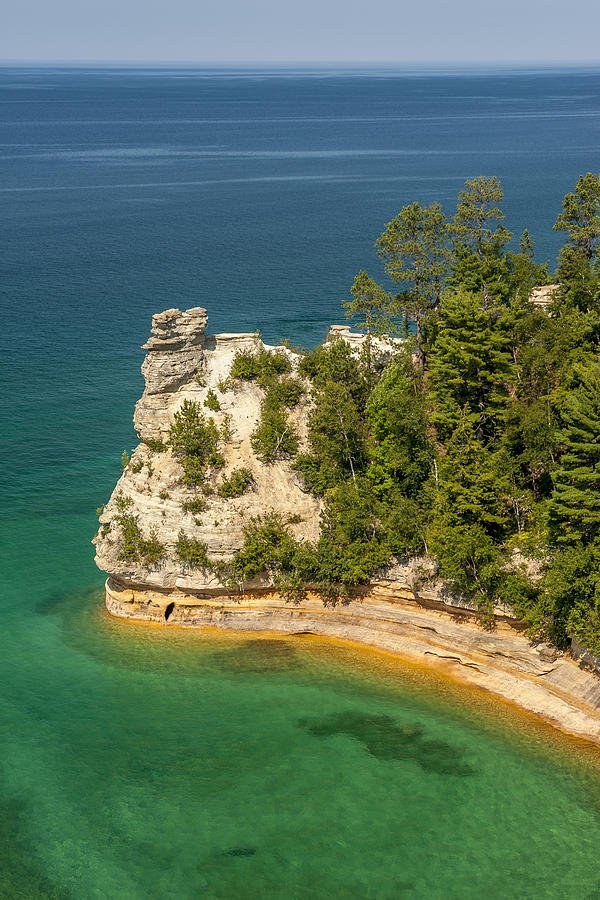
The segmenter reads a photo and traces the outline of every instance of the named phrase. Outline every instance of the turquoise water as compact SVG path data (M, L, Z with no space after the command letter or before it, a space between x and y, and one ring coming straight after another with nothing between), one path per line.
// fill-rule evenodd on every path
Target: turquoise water
M261 328L269 339L285 335L308 344L322 337L357 269L375 259L370 248L380 228L405 201L440 197L448 206L464 178L483 172L503 177L509 228L530 224L541 258L555 256L560 238L549 230L562 196L581 171L600 168L600 76L597 71L453 74L231 73L0 68L0 293L3 310L0 412L0 606L2 626L0 725L0 897L482 897L600 897L598 763L596 751L573 747L549 730L396 663L306 639L276 642L131 628L102 614L102 575L93 566L94 509L107 497L118 474L120 452L134 443L130 414L141 389L139 344L147 337L150 313L168 306L207 305L213 329Z
M74 596L37 608L36 630L25 637L17 614L6 623L10 655L18 659L1 709L8 726L3 738L0 895L12 897L428 897L593 897L600 886L597 852L600 839L600 788L597 761L582 751L571 750L550 731L503 709L496 716L474 696L393 661L305 637L285 640L200 636L109 621L99 613L100 595Z

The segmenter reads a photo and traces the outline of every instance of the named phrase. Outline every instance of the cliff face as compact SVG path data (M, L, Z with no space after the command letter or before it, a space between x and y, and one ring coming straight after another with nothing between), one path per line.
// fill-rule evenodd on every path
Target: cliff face
M183 312L173 309L154 316L143 367L146 388L135 409L134 424L141 439L100 516L100 527L95 539L97 565L109 574L106 590L107 608L116 616L185 626L317 634L357 641L401 654L420 663L433 663L453 675L498 694L569 731L600 743L600 690L597 679L543 643L534 647L506 621L513 617L510 608L496 608L500 620L495 631L487 633L468 620L472 605L449 592L431 559L419 558L391 565L385 573L335 607L324 606L321 597L310 594L297 606L273 591L266 578L247 583L245 597L233 596L212 572L183 564L177 553L178 534L203 543L210 561L227 561L243 544L243 529L252 517L274 512L286 521L296 540L312 542L319 536L321 501L305 491L288 458L265 464L253 452L251 437L258 423L264 391L256 382L230 378L231 366L238 351L275 350L285 353L296 376L300 356L285 348L267 348L256 333L206 335L207 311L197 308ZM183 466L166 446L172 422L186 400L195 402L219 430L223 465L211 472L202 487L185 485ZM306 446L311 394L307 382L305 396L289 414L303 450ZM235 471L243 468L251 474L251 483L241 495L227 498L219 495L219 486ZM133 528L137 539L161 548L153 560L142 552L127 553L126 522ZM344 340L359 351L363 338L342 326L333 326L328 340ZM390 345L380 344L377 350L387 352Z
M311 541L317 538L321 508L319 500L304 491L288 460L278 460L267 466L256 458L249 441L259 419L263 390L253 382L227 380L237 351L267 349L257 333L206 335L207 315L203 307L182 311L171 309L153 316L152 335L143 348L148 352L142 366L146 389L135 407L134 424L142 442L135 450L100 517L100 528L95 540L97 566L125 583L166 589L197 590L218 589L219 583L212 574L184 567L177 557L175 547L179 531L206 544L208 556L219 561L229 559L243 544L242 528L251 517L273 512L293 521L289 528L296 538ZM159 447L166 442L175 412L180 409L185 400L199 402L207 419L212 419L220 430L229 432L220 445L226 464L211 481L213 492L207 495L182 483L183 469L169 449ZM136 518L145 538L154 533L165 549L165 556L154 565L123 559L122 529L118 521L123 512ZM252 486L239 497L223 498L216 491L223 480L240 467L251 471ZM306 442L308 394L290 414L302 445ZM184 505L201 497L206 506L201 512L185 512ZM220 409L215 411L203 406L210 390L216 395ZM298 365L298 355L282 347L294 368Z
M285 347L267 347L256 333L206 335L207 313L202 307L185 311L170 309L153 316L152 335L143 347L147 352L142 368L146 387L135 409L134 422L140 441L100 516L100 527L95 539L97 565L121 586L169 592L227 594L214 573L183 564L176 553L177 536L183 531L188 538L205 543L208 557L216 562L229 560L243 545L243 528L251 518L277 512L297 540L311 542L318 538L322 505L319 499L307 492L288 458L265 464L256 457L250 441L259 419L264 390L255 382L229 378L232 364L238 351L276 350L287 355L295 375L300 357ZM183 468L166 445L173 417L186 400L198 403L204 415L226 434L220 446L226 465L210 477L205 491L183 484ZM431 605L471 610L474 606L459 597L448 596L447 586L436 577L433 561L419 558L391 566L374 584L398 597L417 598ZM125 557L124 552L122 514L136 521L143 539L153 536L165 548L161 559L151 564ZM300 451L306 448L311 387L305 381L306 394L289 416L299 438ZM225 498L218 494L219 483L241 468L251 472L252 484L241 496ZM332 326L327 340L345 340L354 351L360 351L364 336L340 325ZM269 581L259 578L244 585L249 589L269 588ZM372 344L377 353L389 354L389 344L375 339ZM210 391L217 397L218 411L204 406ZM202 511L190 511L185 505L200 499ZM497 615L511 617L511 610L498 606Z

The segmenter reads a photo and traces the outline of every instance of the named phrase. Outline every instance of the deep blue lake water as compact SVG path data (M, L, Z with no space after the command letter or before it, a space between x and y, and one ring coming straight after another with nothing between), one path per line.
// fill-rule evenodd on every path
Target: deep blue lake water
M592 896L600 881L593 841L598 837L598 805L559 752L527 756L498 731L405 677L393 682L351 672L346 657L203 642L124 633L100 618L102 576L93 565L94 511L112 490L123 448L134 446L131 412L141 390L140 363L152 313L168 307L207 306L212 330L260 329L268 339L287 337L308 345L322 339L360 267L382 274L372 245L385 223L408 201L439 199L449 212L466 177L497 174L504 184L506 223L517 235L528 226L541 259L555 260L562 238L551 229L563 196L582 172L600 169L600 70L443 73L238 71L24 68L0 68L0 294L2 306L0 480L0 608L2 620L0 727L0 896L150 897L225 896L508 896L539 897ZM402 723L418 721L457 758L466 746L471 781L408 769L415 761L382 763L342 731L324 742L296 724L309 711L347 709L351 720L355 705L369 744L369 709ZM467 847L449 875L445 860ZM531 840L535 865L518 854ZM429 868L440 845L444 866Z

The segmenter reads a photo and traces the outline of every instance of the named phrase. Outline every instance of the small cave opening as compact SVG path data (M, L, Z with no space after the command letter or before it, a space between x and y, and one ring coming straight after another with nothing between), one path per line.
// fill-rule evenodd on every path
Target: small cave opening
M164 613L164 617L165 621L168 621L173 611L175 606L175 602L170 602L166 607Z

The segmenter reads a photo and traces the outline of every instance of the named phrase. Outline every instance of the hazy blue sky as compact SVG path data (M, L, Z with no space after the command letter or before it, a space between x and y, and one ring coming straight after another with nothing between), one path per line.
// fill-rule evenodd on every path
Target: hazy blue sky
M600 0L401 0L173 0L4 0L0 33L0 60L76 60L228 62L237 61L387 61L399 63L421 61L592 61L600 59Z

